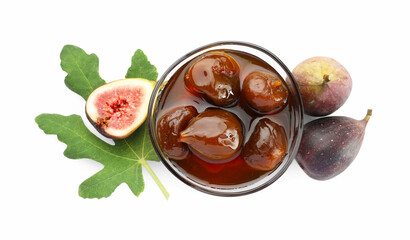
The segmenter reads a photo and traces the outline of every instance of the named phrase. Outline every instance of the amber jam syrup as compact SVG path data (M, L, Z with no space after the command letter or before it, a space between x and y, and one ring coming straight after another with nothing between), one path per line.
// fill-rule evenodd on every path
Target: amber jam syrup
M193 94L185 87L184 78L187 71L196 57L182 66L170 79L163 91L158 106L158 112L155 125L158 120L166 111L175 107L186 106L194 106L197 110L199 114L208 108L220 108L235 114L242 122L244 139L242 147L247 142L255 127L259 119L268 118L280 125L283 126L286 132L288 141L288 152L290 144L289 140L293 132L291 129L290 120L294 101L288 89L288 99L285 106L274 113L268 114L258 114L249 107L242 96L237 104L231 107L218 107L214 105L201 94ZM225 186L230 186L241 187L249 185L253 182L269 174L275 170L265 171L256 170L248 166L240 154L234 160L224 163L212 163L202 160L194 154L190 154L188 158L181 160L169 159L174 166L186 176L198 183L213 187L222 188ZM233 50L218 50L226 53L233 57L238 63L240 67L240 79L241 89L244 80L248 74L258 71L270 73L278 77L289 90L286 83L274 68L261 59L253 55L241 51Z

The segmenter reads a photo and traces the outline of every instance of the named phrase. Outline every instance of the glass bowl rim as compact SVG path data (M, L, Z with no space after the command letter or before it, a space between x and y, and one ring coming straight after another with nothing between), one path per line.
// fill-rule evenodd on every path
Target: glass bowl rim
M174 62L161 76L157 81L153 91L150 97L148 109L147 121L149 136L154 149L160 160L171 173L181 181L191 187L197 190L211 195L227 197L247 195L261 190L267 187L273 183L283 175L293 161L295 157L301 141L303 129L303 125L304 110L301 95L296 82L292 73L282 61L274 54L265 48L249 42L239 41L218 41L216 42L210 43L197 48L185 54ZM235 45L247 47L255 49L265 54L275 60L285 72L294 86L299 104L300 112L300 124L297 128L296 142L294 148L295 149L289 157L288 161L285 164L280 171L263 184L250 189L234 192L220 192L218 189L212 190L204 188L198 183L188 181L180 175L183 174L176 172L165 159L163 159L158 148L157 148L152 131L156 128L153 125L152 114L152 110L155 98L163 83L172 70L187 58L199 52L205 51L207 49L225 45Z

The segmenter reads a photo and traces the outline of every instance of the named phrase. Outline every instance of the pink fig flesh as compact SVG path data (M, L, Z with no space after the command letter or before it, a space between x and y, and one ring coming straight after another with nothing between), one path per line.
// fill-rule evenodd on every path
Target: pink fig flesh
M115 139L122 139L127 137L135 131L145 120L147 116L149 99L152 91L155 85L155 82L144 79L136 78L134 79L127 79L117 80L103 85L94 90L89 96L86 103L86 113L87 117L94 127L102 134L107 137Z

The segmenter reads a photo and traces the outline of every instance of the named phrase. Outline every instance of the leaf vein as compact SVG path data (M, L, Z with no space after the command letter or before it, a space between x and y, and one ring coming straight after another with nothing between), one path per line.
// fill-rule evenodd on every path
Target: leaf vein
M59 126L64 128L65 129L69 132L73 133L74 134L80 138L84 141L88 143L94 147L110 155L127 160L131 161L135 161L135 159L122 156L112 153L103 148L102 148L99 146L94 144L93 142L89 141L81 135L64 125L66 124L60 124L59 122L55 121L54 121L50 119L53 123Z
M119 176L117 175L121 175L125 172L139 164L140 164L139 162L135 162L135 163L131 165L127 168L122 171L118 172L117 172L109 177L108 178L104 178L102 181L98 181L92 184L85 184L85 189L87 189L99 184L103 183L113 178ZM83 190L80 192L84 192L84 188ZM120 184L124 182L123 180ZM102 171L105 169L101 170Z
M134 150L128 142L127 139L124 139L124 141L128 147L131 151L136 157L137 158L139 159L140 157Z
M88 78L85 74L83 70L80 66L78 62L78 60L70 51L70 55L73 57L74 61L74 62L78 68L88 84L91 91L95 90L94 89L91 84L90 79L88 79ZM90 56L89 54L88 56Z

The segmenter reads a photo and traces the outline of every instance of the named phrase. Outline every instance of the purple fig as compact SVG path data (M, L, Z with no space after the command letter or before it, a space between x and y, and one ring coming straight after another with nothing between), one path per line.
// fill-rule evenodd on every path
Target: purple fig
M296 158L297 162L307 175L317 180L326 180L335 177L346 169L356 157L360 149L365 133L365 129L368 121L373 111L369 109L366 116L363 120L357 120L347 117L328 117L317 119L308 123L304 127L303 134L300 146Z
M349 96L352 88L352 80L347 70L338 62L332 58L324 57L313 57L302 62L296 66L292 73L298 85L301 95L304 107L305 113L312 116L323 116L331 114L343 105Z

